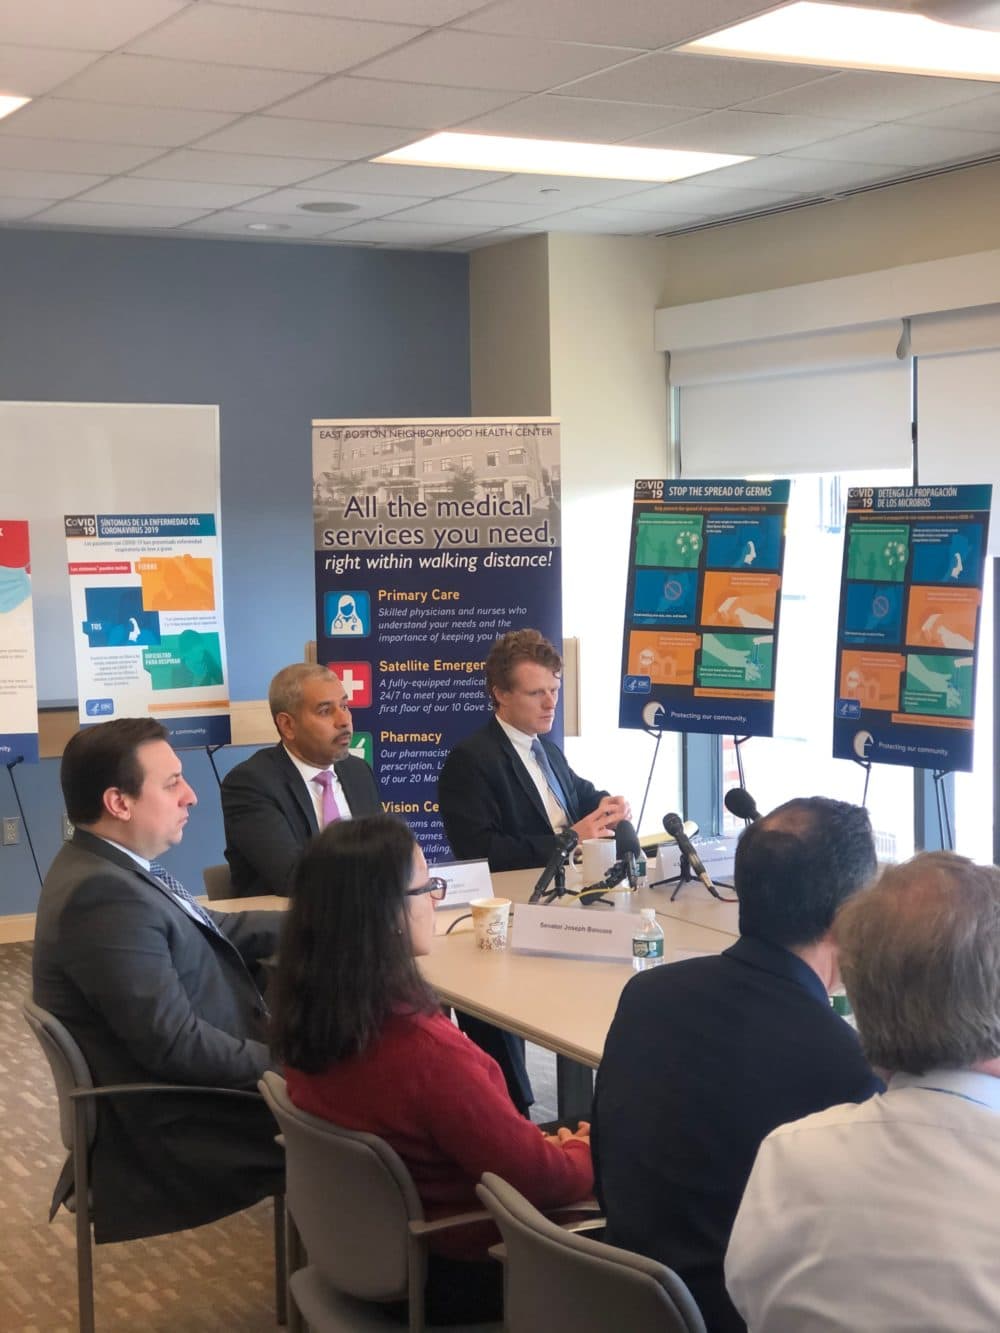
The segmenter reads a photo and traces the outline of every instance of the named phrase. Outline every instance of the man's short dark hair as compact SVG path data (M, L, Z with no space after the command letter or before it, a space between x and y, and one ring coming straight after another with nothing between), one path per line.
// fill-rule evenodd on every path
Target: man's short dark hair
M536 629L524 629L509 632L495 642L485 662L486 692L492 708L497 708L495 689L509 691L512 687L512 673L521 662L537 663L555 674L560 674L563 665L561 656L552 644Z
M72 824L86 825L96 823L103 811L103 795L110 788L117 788L133 797L139 797L144 775L138 752L140 746L151 741L168 739L168 732L161 723L151 718L121 718L81 729L68 742L62 759L60 778L66 812Z
M823 797L810 797L791 800L750 826L742 833L735 856L735 883L739 904L739 932L791 949L814 943L827 932L840 905L871 880L878 866L868 811L852 804Z

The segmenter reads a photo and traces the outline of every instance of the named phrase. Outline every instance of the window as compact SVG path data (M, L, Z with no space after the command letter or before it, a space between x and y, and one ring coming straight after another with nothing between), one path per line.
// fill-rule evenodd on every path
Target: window
M508 462L512 464L524 464L526 461L526 451L523 447L509 448L507 454Z
M486 453L486 466L490 468L496 468L499 464L499 454L495 451L490 451Z

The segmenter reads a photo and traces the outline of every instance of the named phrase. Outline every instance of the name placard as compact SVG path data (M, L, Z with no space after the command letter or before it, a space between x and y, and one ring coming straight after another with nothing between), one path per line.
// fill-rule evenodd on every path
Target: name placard
M429 867L430 876L444 878L448 886L445 898L434 906L445 910L467 904L473 899L494 897L494 892L487 859L434 864Z
M607 912L596 909L518 904L514 913L511 946L513 952L555 955L606 961L632 961L632 938L640 919L637 913L616 911Z

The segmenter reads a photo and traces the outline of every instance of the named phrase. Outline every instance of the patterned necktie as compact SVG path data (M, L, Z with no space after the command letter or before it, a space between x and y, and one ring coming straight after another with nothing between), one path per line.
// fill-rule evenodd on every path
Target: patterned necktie
M322 824L324 828L328 825L341 819L342 813L337 802L333 787L333 774L328 770L323 770L312 777L311 781L319 786L322 792L321 810L322 814Z
M156 877L187 912L216 934L222 933L212 918L173 875L159 862L153 860L150 864L150 873Z
M553 769L540 739L536 735L531 744L531 751L539 766L553 795L560 804L568 817L570 813L570 809L566 794Z

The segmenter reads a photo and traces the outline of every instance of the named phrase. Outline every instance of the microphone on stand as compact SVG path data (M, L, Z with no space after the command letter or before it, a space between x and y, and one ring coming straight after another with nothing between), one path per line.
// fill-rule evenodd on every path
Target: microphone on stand
M754 799L744 787L740 786L725 792L724 801L725 808L736 817L742 819L749 824L758 820L761 816Z
M720 897L710 876L684 829L683 822L677 813L669 813L663 817L663 828L675 841L680 851L687 859L692 871L714 897Z
M539 902L549 885L579 842L579 835L571 826L556 836L554 849L529 898L529 903L533 904Z
M620 820L615 829L615 838L616 860L624 862L625 870L631 892L635 891L638 885L637 860L642 854L640 844L634 826L627 820Z

